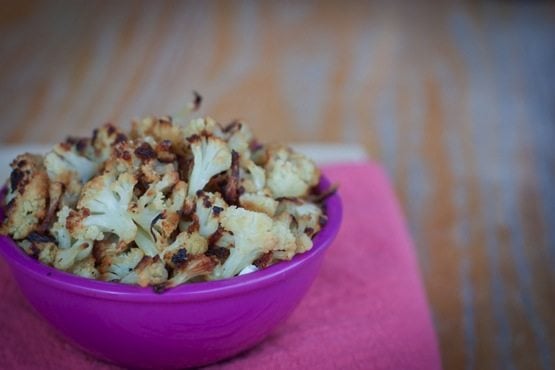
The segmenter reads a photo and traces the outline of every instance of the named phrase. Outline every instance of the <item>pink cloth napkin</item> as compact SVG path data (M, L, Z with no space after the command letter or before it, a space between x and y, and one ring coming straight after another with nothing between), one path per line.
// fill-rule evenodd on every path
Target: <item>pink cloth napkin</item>
M367 163L327 166L324 172L335 182L339 182L344 206L344 220L340 233L328 252L319 275L310 291L288 321L257 347L235 358L210 367L228 369L265 368L270 369L414 369L432 370L441 368L437 342L411 241L406 229L401 212L386 176L378 165ZM20 294L4 262L0 260L0 369L115 369L116 367L96 360L71 346L35 314Z

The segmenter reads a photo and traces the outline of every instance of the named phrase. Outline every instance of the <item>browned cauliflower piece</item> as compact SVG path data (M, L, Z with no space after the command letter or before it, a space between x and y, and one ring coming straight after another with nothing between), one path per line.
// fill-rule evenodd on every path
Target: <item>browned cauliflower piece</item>
M5 199L6 204L5 209L5 220L0 231L3 235L10 235L13 239L18 240L24 239L32 232L36 230L45 216L46 217L49 192L49 180L41 156L28 154L19 155L11 164L12 170L8 185L8 192Z
M305 156L295 152L289 148L285 147L275 147L269 150L269 159L265 166L266 171L267 185L272 192L274 198L307 196L310 189L318 184L320 177L320 173L314 162Z

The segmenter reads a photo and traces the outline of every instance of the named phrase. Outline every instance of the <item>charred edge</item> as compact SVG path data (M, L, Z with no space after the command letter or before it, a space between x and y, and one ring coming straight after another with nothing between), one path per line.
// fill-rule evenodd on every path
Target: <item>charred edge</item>
M310 200L316 203L321 203L328 199L330 197L337 193L339 186L336 182L327 189L321 192L316 192L315 196Z
M149 256L147 256L145 255L137 265L135 268L135 270L140 271L144 269L150 265L151 263L155 262L154 258Z
M217 230L208 238L208 245L211 246L215 246L216 243L220 240L223 235L223 231L222 227L219 226Z
M254 265L259 269L263 269L267 267L270 263L272 258L272 252L267 252L269 253L266 253L259 258L254 261L253 264Z
M158 118L158 123L164 125L172 125L173 120L172 116L166 115Z
M57 241L51 236L47 235L36 232L31 232L27 237L28 240L33 243L46 243L51 242L55 243Z
M94 129L92 133L92 134L91 144L94 146L96 142L98 136L99 130L100 129Z
M37 260L39 259L40 254L41 250L34 244L36 243L32 243L30 248L30 252L32 253L28 254L33 258Z
M186 201L181 211L181 216L185 219L189 219L194 213L196 209L196 203Z
M140 175L138 180L134 188L134 191L136 191L137 196L141 196L142 195L148 190L149 185L147 181L146 180L144 175Z
M176 156L171 150L172 146L172 142L169 140L164 140L158 144L155 151L157 152L158 156L158 160L163 163L170 163L176 160Z
M202 97L197 91L193 91L194 96L193 105L193 111L197 111L199 110L202 103L203 98Z
M50 229L54 221L58 209L61 201L61 195L52 202L53 200L50 196L47 202L49 202L46 215L39 226L37 230L41 233L43 233ZM65 193L65 185L61 183L61 194Z
M239 178L240 174L239 169L239 153L232 149L231 174L225 189L224 197L228 204L235 205L238 203L239 193Z
M209 208L212 207L212 204L208 196L204 196L203 199L203 205L205 208Z
M189 143L193 143L196 142L200 140L200 136L196 134L190 136L186 139Z
M193 159L188 159L183 156L179 156L178 159L178 166L180 178L185 181L187 181L189 177L189 172L191 168L193 163Z
M208 256L212 256L214 257L222 263L229 257L230 252L227 248L214 246L210 246L207 251L206 254Z
M70 151L71 149L71 144L66 141L59 144L59 146L65 151Z
M25 176L24 172L17 168L11 172L10 177L10 182L11 190L12 192L19 188L19 184L23 184L23 180Z
M165 212L163 212L159 214L151 221L150 230L150 232L155 242L157 242L157 239L155 234L154 231L155 224L160 220L165 218Z
M217 216L223 211L223 208L218 206L214 206L212 209L213 214Z
M187 252L185 248L181 248L172 256L171 261L174 265L179 266L186 262L188 258Z
M161 294L165 292L166 291L168 287L166 283L161 283L152 286L153 291L157 294Z
M105 125L107 132L109 136L113 135L115 132L116 134L117 128L111 123L106 123Z
M173 144L171 140L166 140L168 139L161 141L158 145L165 150L168 151L170 150Z
M5 209L6 213L9 213L11 209L15 206L17 198L14 198L5 205Z
M253 152L257 151L263 148L264 147L263 144L262 144L254 139L250 141L249 145L249 149Z
M200 225L198 217L196 214L192 214L191 216L192 222L189 226L187 230L190 233L198 232L200 229Z
M89 142L89 139L87 138L67 137L66 140L67 143L75 147L77 151L81 154L85 151L88 146Z
M151 159L155 159L157 156L155 151L154 150L148 143L144 142L140 146L136 148L134 152L137 157L143 161L146 161Z
M318 222L321 227L324 227L326 225L327 221L327 217L325 216L319 216Z
M233 131L240 130L242 127L242 123L238 120L233 120L232 122L227 125L222 129L224 133L229 133Z
M300 198L294 197L280 197L276 199L276 200L280 202L283 201L289 201L297 205L302 205L303 203L303 202Z
M122 142L126 142L128 139L126 135L122 133L118 133L114 141L114 145Z

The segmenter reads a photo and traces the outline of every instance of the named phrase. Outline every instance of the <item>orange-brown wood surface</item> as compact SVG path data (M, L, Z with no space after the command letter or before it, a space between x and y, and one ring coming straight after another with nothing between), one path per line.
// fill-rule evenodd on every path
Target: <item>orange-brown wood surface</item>
M555 165L555 6L547 2L377 2L130 2L86 1L40 2L2 2L0 14L0 143L52 143L68 135L88 135L93 127L108 120L125 125L134 117L152 113L180 113L196 89L204 95L203 111L224 122L238 117L248 121L263 140L359 143L386 166L392 176L413 233L446 369L555 369Z

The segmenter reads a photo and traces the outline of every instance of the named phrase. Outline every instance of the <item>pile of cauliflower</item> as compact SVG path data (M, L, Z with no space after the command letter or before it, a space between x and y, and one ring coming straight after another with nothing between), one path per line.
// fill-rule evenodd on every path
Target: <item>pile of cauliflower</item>
M95 130L91 138L69 138L44 156L28 154L19 155L11 164L12 170L4 200L5 217L0 232L11 237L28 254L48 265L88 278L154 287L161 290L187 282L222 279L257 270L311 249L312 239L326 222L322 207L322 195L315 190L321 175L312 161L284 146L259 144L244 123L236 121L224 126L209 118L194 119L187 125L177 124L169 115L134 121L128 135L109 123Z

